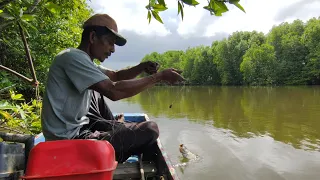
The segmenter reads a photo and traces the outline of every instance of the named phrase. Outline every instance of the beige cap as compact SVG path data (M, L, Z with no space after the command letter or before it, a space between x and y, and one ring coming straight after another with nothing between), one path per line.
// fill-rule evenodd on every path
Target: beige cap
M91 17L84 23L83 28L90 26L100 26L105 27L111 31L117 38L115 44L119 46L122 46L126 44L127 40L122 36L118 33L118 30L117 25L114 19L109 16L110 15L104 14L96 14Z

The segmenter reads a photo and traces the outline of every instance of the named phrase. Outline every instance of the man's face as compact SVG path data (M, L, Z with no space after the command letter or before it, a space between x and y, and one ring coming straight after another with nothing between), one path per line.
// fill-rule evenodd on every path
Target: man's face
M103 35L99 37L94 33L96 32L91 32L92 34L90 39L91 43L91 45L90 50L93 57L98 59L101 63L113 53L115 52L115 43L116 39L115 35L111 34Z

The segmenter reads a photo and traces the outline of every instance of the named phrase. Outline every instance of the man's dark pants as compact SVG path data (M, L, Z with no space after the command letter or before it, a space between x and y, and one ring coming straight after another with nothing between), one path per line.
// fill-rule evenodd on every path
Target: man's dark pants
M113 146L115 150L116 154L116 158L119 163L123 162L128 159L131 155L136 154L145 153L148 151L152 144L156 143L159 133L158 127L156 123L151 121L143 122L139 123L129 122L118 122L114 117L112 113L106 103L106 98L97 92L93 91L93 95L88 116L90 119L90 123L82 127L80 131L80 135L75 138L80 139L86 139L91 137L95 131L99 131L101 133L96 139L109 141Z

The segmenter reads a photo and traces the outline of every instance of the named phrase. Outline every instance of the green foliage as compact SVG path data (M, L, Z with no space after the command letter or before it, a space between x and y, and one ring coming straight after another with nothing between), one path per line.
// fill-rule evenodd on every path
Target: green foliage
M204 6L203 8L208 11L209 11L211 15L220 16L229 10L226 4L228 1L228 3L233 5L240 9L241 11L245 12L244 8L239 4L240 0L208 0L208 5ZM159 22L163 24L163 22L158 12L162 12L167 10L168 9L166 5L165 0L149 0L149 2L146 7L147 11L148 9L147 18L150 24L152 17L158 21ZM195 7L199 5L200 4L198 1L194 0L178 0L178 6L177 4L178 10L178 16L180 13L182 21L184 16L184 12L183 10L185 5L189 6L193 6Z
M53 58L58 52L67 47L76 47L80 41L81 33L81 26L85 20L89 17L92 12L88 7L85 0L74 0L70 1L56 0L46 1L48 0L43 0L36 4L37 1L18 0L20 1L12 1L8 3L3 7L3 11L0 15L1 30L0 39L0 51L2 52L0 56L0 64L1 64L22 74L28 77L32 77L26 58L24 48L19 31L17 21L21 24L26 33L28 42L37 76L40 83L40 90L43 91L49 67ZM23 83L19 80L14 79L9 76L5 76L11 81L17 84L16 89L29 99L34 95L34 88ZM32 13L30 11L34 6Z
M25 76L32 77L26 57L26 54L19 29L20 24L26 35L27 42L29 46L33 62L40 85L40 91L43 91L46 80L49 67L53 58L58 52L67 47L76 47L80 41L82 31L81 27L84 21L92 14L92 10L88 8L85 0L73 0L69 1L61 0L18 0L14 1L8 1L1 3L0 20L0 28L1 32L0 37L0 64L20 73ZM40 119L41 101L34 100L36 89L22 81L15 76L1 71L0 74L0 95L1 99L0 104L0 125L7 128L24 133L39 133L41 129ZM16 94L13 92L19 92L22 94Z
M306 84L308 79L305 73L303 73L305 66L306 57L308 53L307 49L305 45L302 41L305 26L303 22L299 20L295 20L292 24L287 23L283 23L278 26L273 28L270 32L267 40L270 44L274 46L276 53L276 57L278 61L279 69L277 77L277 84Z
M320 84L320 17L318 18L313 18L308 21L306 25L305 30L302 36L302 41L305 45L309 53L306 58L305 63L305 71L310 80L311 84Z
M6 128L10 130L14 130L14 132L17 132L31 134L35 134L40 133L41 129L41 125L40 121L41 115L40 116L41 111L42 103L41 101L33 100L29 103L25 103L24 99L22 94L17 94L13 91L10 90L10 100L5 101L1 100L0 103L0 128Z
M246 83L252 85L273 85L275 82L276 75L277 69L276 57L275 56L274 47L269 44L264 44L260 46L253 46L249 49L248 49L246 53L243 57L243 61L240 66L240 69L243 74L243 78L245 82Z
M229 37L219 41L214 41L210 47L206 47L202 46L190 48L185 51L169 51L161 54L154 52L144 57L142 61L152 60L161 64L162 69L173 67L183 70L183 74L189 83L196 85L297 85L320 84L320 18L312 18L307 23L303 23L300 19L290 23L283 23L272 28L268 34L264 34L256 31L248 32L234 32ZM175 56L170 55L175 52Z

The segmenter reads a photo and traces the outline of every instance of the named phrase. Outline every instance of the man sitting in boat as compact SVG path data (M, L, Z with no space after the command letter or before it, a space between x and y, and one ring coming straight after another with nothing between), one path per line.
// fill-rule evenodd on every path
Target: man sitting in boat
M174 83L184 80L179 71L172 69L167 69L158 73L157 64L152 62L141 63L134 67L116 72L102 67L95 64L92 60L97 59L102 62L115 52L115 45L122 46L126 45L126 39L119 34L115 20L106 14L96 14L87 20L84 24L81 42L78 48L69 48L62 51L55 57L49 70L45 93L43 99L42 117L41 120L43 133L47 141L67 139L92 139L107 140L114 146L116 153L117 161L123 162L133 154L143 153L148 147L155 142L159 135L159 131L156 123L152 121L137 123L127 123L116 121L105 102L105 97L115 101L133 96L151 87L160 81L165 81L170 83ZM136 77L143 72L148 72L149 76L137 79Z

